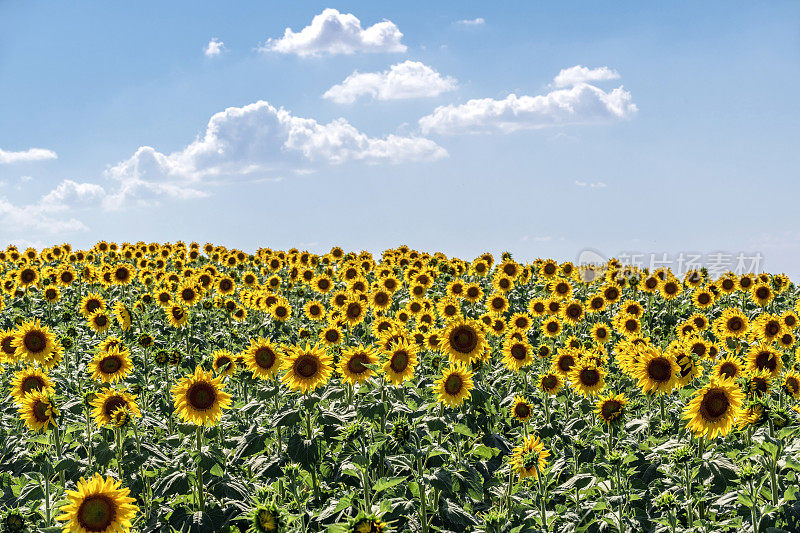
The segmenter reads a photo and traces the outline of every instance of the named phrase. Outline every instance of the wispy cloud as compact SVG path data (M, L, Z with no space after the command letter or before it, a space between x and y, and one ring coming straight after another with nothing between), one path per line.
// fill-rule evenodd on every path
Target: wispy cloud
M573 183L579 187L586 188L604 188L608 185L601 181L595 182L590 182L577 180Z
M212 38L208 43L204 49L204 54L208 57L212 57L219 56L225 49L224 43L216 38Z
M485 19L481 17L471 19L462 19L455 22L456 25L468 27L472 27L481 26L485 24Z
M21 151L8 151L0 148L0 164L7 164L23 162L30 162L57 159L57 154L53 150L38 148L32 148Z

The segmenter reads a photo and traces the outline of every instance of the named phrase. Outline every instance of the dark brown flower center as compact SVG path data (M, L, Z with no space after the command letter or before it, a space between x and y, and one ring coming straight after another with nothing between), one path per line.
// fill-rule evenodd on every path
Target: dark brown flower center
M556 388L558 384L558 378L551 374L549 374L542 378L541 384L544 389L548 391L552 390Z
M756 355L755 360L755 365L758 370L767 370L771 372L775 371L777 367L777 359L773 353L768 351L761 351Z
M319 369L319 362L317 358L310 355L306 354L299 357L294 364L294 368L295 372L304 378L310 378L316 375Z
M403 350L397 350L392 354L390 363L390 367L394 373L400 373L404 371L408 366L409 361L409 357L407 352Z
M606 400L601 406L601 414L604 420L612 420L619 416L622 406L621 402L611 399L613 400Z
M121 407L128 408L128 403L123 397L119 396L111 396L104 401L103 407L103 411L106 416L110 416L116 410Z
M672 367L670 363L666 358L659 357L651 360L647 366L647 372L650 379L657 382L666 382L670 380L672 376Z
M462 390L463 386L463 380L461 376L457 374L450 374L446 379L444 385L445 392L450 395L456 395Z
M521 419L525 419L529 417L531 413L530 407L525 403L517 403L514 408L514 413L517 417Z
M740 317L733 317L728 320L728 328L730 331L737 332L744 328L744 324Z
M700 293L698 296L698 302L703 305L705 305L709 303L711 299L710 295L707 293Z
M580 371L579 378L581 383L585 386L590 387L594 386L598 384L600 380L600 374L597 369L591 368L585 368Z
M271 349L267 347L260 347L255 351L254 359L257 365L263 369L270 369L273 365L275 363L276 357L275 353Z
M191 407L196 410L206 410L212 407L216 400L217 394L215 389L209 382L196 382L190 386L187 392L187 400Z
M511 349L510 352L513 358L519 361L523 361L527 355L527 350L524 345L520 344L514 344Z
M33 391L39 391L43 389L45 385L44 381L41 377L37 376L26 376L22 381L20 386L21 390L25 393L29 393Z
M708 420L715 420L724 415L727 411L730 404L727 396L723 390L712 389L703 396L700 408L701 415Z
M115 355L111 355L102 359L98 365L101 372L105 374L113 374L117 372L121 369L123 365L122 361L119 356Z
M478 347L478 334L471 326L464 325L454 328L449 338L451 347L458 352L464 354L470 354Z
M86 530L92 532L97 532L104 531L113 523L116 516L116 508L111 499L107 496L102 494L86 496L80 506L76 514L77 520L81 527Z
M361 374L368 370L364 363L368 363L367 358L364 354L354 354L349 360L347 364L348 371L353 374Z
M762 300L768 298L770 292L768 288L766 287L758 287L760 288L756 289L756 294L757 298Z
M29 352L36 353L43 351L46 348L47 340L43 332L39 331L30 331L25 334L23 341L24 346Z
M735 378L737 373L737 367L734 363L726 362L721 365L719 369L719 373L721 376L725 376L729 378Z
M575 358L571 355L562 355L558 361L558 365L559 369L563 372L568 372L572 367L575 363Z

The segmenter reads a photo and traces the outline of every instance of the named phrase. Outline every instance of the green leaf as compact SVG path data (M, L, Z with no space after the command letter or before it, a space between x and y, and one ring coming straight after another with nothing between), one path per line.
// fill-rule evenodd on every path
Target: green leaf
M388 478L380 478L373 486L373 491L378 492L383 491L395 486L403 482L408 478L405 477L392 477Z

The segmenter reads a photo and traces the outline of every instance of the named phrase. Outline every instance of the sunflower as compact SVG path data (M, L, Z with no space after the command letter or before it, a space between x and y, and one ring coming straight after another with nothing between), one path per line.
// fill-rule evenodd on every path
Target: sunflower
M199 301L202 296L195 283L191 280L185 280L178 288L176 293L177 295L177 300L183 305L190 307Z
M566 377L575 365L580 357L580 353L572 349L560 349L553 358L552 365L553 370L558 373L563 377Z
M747 369L752 372L757 372L764 371L769 373L773 378L778 376L782 370L783 364L780 353L776 351L764 344L761 344L752 346L747 354Z
M588 397L595 396L604 388L606 371L601 367L597 366L594 361L587 358L579 360L576 365L572 368L568 375L572 385L579 394Z
M442 339L441 348L449 357L452 361L470 364L474 361L482 359L488 346L483 330L478 321L458 317L447 323L442 332Z
M678 280L672 278L668 278L661 283L659 288L663 298L667 300L670 300L674 299L682 292L683 288L681 284Z
M287 355L283 363L283 367L286 371L282 378L292 390L299 390L305 393L312 391L324 384L330 379L333 371L331 357L327 353L325 348L317 344L312 347L308 342L304 348L298 345L289 348Z
M198 365L193 374L189 375L172 387L172 392L175 409L181 419L192 424L214 426L222 416L222 409L228 408L231 404L231 396L223 390L224 385L221 377L214 378L211 373L207 373Z
M252 526L249 531L260 533L284 533L286 525L280 509L273 504L269 505L260 505L253 509L250 514Z
M455 363L451 362L450 367L443 371L441 376L434 384L434 391L436 391L436 400L445 404L450 407L458 407L465 399L470 397L472 388L474 387L472 380L472 372L466 364L459 362Z
M15 343L16 333L14 330L8 329L0 332L0 363L9 362L14 362L16 359L15 355L16 351ZM2 307L0 304L0 310Z
M355 326L363 321L366 315L366 304L356 297L354 297L349 299L347 303L343 307L343 315L345 322L351 326Z
M404 340L399 340L391 343L387 350L385 350L386 359L383 365L385 376L392 384L399 385L412 377L418 362L416 346L410 344Z
M366 514L362 511L353 519L348 524L347 533L385 533L388 529L387 523L385 523L374 514Z
M619 394L609 393L600 397L595 404L595 412L599 418L609 425L621 422L628 400L624 394Z
M550 452L544 449L544 445L537 436L531 435L524 439L521 445L513 449L510 461L511 466L521 479L527 478L532 476L538 478L539 473L545 469Z
M534 360L532 347L526 340L516 340L510 337L503 345L502 351L503 357L503 363L512 371L517 372L523 367L531 364Z
M105 333L112 325L111 318L105 310L98 310L91 314L87 319L89 327L96 333Z
M538 388L543 392L549 395L556 395L563 386L563 379L562 375L556 372L545 372L539 376L538 383Z
M671 392L675 386L680 372L680 368L672 355L666 354L661 351L651 347L647 347L642 353L633 370L633 377L638 380L638 384L644 393L667 394Z
M59 289L55 286L48 286L43 292L43 296L45 300L49 303L53 303L59 300L61 296Z
M376 286L372 288L369 294L369 305L376 310L385 310L392 304L392 295L389 291Z
M128 488L121 488L121 481L116 481L110 476L105 478L96 472L89 481L82 477L79 482L75 491L65 491L68 503L59 508L63 514L57 516L55 520L68 522L63 526L63 533L75 532L84 533L92 532L107 533L127 532L131 530L133 520L139 509L134 503L135 499L128 496L130 492Z
M758 305L763 307L769 304L775 296L775 293L769 285L765 283L756 283L750 290L749 294L752 301L753 301Z
M466 286L463 292L463 299L470 303L476 303L480 301L483 297L484 293L481 287L476 283L471 283Z
M714 366L712 370L712 378L725 379L737 379L742 375L743 369L743 364L740 358L733 354L728 354L719 360Z
M32 391L23 397L22 401L18 408L20 418L31 431L48 430L49 424L56 425L55 419L59 414L50 397L46 392L38 391Z
M21 323L15 333L14 342L15 349L14 358L20 360L42 362L46 359L55 348L55 339L47 325L42 326L37 318L32 321Z
M304 313L307 318L311 320L318 321L324 319L325 315L325 310L324 306L320 301L316 300L311 300L305 304L304 309Z
M712 439L718 435L725 436L731 429L735 420L741 415L742 411L743 394L737 385L731 380L713 380L697 392L684 410L683 418L689 421L686 426L698 437L707 436Z
M748 373L746 387L750 396L757 397L761 397L767 394L770 390L772 382L772 375L767 371L752 371Z
M511 409L511 413L514 418L521 422L526 422L532 417L532 408L528 401L522 396L516 395L514 401L514 403Z
M610 327L607 324L600 322L593 324L591 331L591 335L595 342L599 344L605 344L609 339L611 335Z
M117 302L113 308L116 320L122 331L127 331L130 326L131 326L132 320L131 314L128 308L121 302Z
M174 304L165 309L165 313L168 320L171 325L176 328L183 326L187 322L189 317L188 312L185 308L176 304Z
M89 364L88 370L93 378L105 383L114 383L123 379L131 372L133 367L130 356L130 352L122 346L113 346L106 351L102 350L97 353Z
M724 310L721 316L717 318L714 322L715 329L718 336L723 339L732 338L741 338L747 333L749 326L749 321L742 311L729 307Z
M222 349L218 350L214 350L211 354L212 360L212 367L218 376L227 377L231 376L236 371L236 363L234 354L227 350Z
M375 348L365 348L360 343L357 347L343 349L340 357L339 366L344 381L353 385L364 383L373 374L373 370L365 365L374 365L379 363L379 357Z
M292 313L292 308L288 301L284 298L279 298L271 308L271 313L273 319L279 322L284 322L290 318Z
M106 304L103 298L99 294L93 293L88 293L81 301L79 308L80 313L87 318L96 311L106 310Z
M256 339L251 340L249 347L244 351L243 355L244 363L252 373L252 377L265 380L274 378L281 367L283 357L281 351L276 348L273 344L260 337Z
M562 329L562 324L558 319L554 317L550 317L541 324L541 331L548 337L552 338L557 336L561 333Z
M132 416L140 417L141 413L136 402L136 397L125 390L106 389L98 394L91 400L92 413L95 423L98 427L113 425L114 419L113 415L118 409L123 408Z
M342 330L333 322L329 322L327 326L319 332L319 338L326 346L331 347L340 343L343 337Z
M54 395L54 386L47 375L36 368L32 366L15 372L10 384L10 394L17 404L21 405L25 396L33 392L43 392L48 397Z
M496 293L490 295L487 301L487 311L495 315L499 315L505 312L509 307L509 303L506 297L502 294Z

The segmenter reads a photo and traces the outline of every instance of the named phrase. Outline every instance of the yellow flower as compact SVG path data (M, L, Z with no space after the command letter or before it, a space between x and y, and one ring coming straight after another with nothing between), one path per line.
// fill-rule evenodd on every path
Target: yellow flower
M312 347L308 342L304 348L298 345L290 348L282 366L286 371L282 379L291 389L300 391L304 393L312 391L328 382L333 372L332 360L324 348L317 344Z
M132 521L139 509L134 503L135 499L128 496L130 492L128 488L121 488L121 482L109 477L104 478L97 473L88 481L82 477L75 491L70 490L66 491L68 503L60 508L63 514L59 515L55 520L68 522L63 526L63 533L127 533L131 531Z
M465 399L469 397L474 386L472 378L473 375L470 369L463 363L451 363L450 367L443 371L442 377L435 381L434 388L437 394L437 401L441 402L452 408L460 405Z
M194 373L184 378L171 389L176 412L182 420L199 425L214 426L222 416L222 409L230 407L231 401L231 396L223 390L224 385L221 377L214 378L211 373L206 373L198 364Z
M703 388L697 392L684 410L683 418L688 420L687 427L698 437L707 436L712 439L718 435L725 436L731 429L736 418L741 415L742 411L743 394L737 385L731 380L713 380Z

